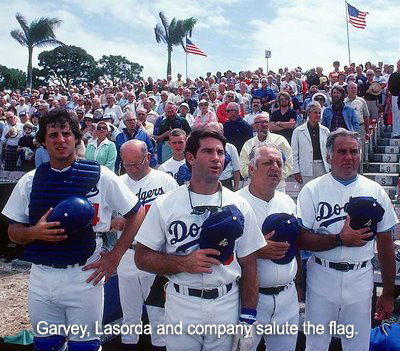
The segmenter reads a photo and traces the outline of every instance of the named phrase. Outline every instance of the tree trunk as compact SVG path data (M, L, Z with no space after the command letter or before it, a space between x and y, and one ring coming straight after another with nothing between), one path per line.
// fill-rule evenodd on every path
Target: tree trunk
M172 46L168 46L168 53L167 70L167 76L170 75L171 75L171 62L172 50Z
M32 61L33 51L33 47L28 47L28 59L27 76L27 87L31 89L32 89Z

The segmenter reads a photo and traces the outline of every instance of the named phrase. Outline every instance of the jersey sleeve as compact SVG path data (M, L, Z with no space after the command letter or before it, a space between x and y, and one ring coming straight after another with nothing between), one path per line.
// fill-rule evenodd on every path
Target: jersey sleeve
M147 213L145 218L134 240L151 249L155 251L160 251L163 246L164 246L166 239L164 232L166 226L162 222L158 201L156 200L152 205Z
M306 184L300 192L297 199L297 205L296 210L298 219L301 224L301 226L308 230L312 230L314 223L316 214L316 210L313 203L312 199L312 195L310 189Z
M12 221L25 224L29 224L29 200L31 191L34 171L28 173L22 177L16 185L5 206L3 210L2 209L2 214Z
M244 228L243 235L239 238L236 250L237 257L240 258L247 256L265 246L266 242L264 237L258 225L256 217L252 209L249 207L247 211L244 215Z
M132 192L130 190L123 181L120 180L116 174L112 172L108 169L102 166L101 172L107 173L107 181L108 185L107 190L105 194L105 200L110 207L118 212L123 216L130 212L131 214L135 213L139 210L140 206L140 202L136 195Z

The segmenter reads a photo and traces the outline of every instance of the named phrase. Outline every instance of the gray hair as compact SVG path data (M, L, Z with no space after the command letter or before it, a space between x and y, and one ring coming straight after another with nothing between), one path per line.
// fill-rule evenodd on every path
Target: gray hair
M356 140L358 146L358 150L360 150L361 146L361 145L358 133L349 131L343 128L338 128L338 129L328 135L326 146L327 150L327 153L331 158L333 154L333 150L336 138L341 137L350 137Z
M129 116L131 116L135 118L136 120L136 116L132 111L128 110L123 114L122 118L124 122L128 117Z
M307 105L306 110L307 116L312 110L312 108L317 107L320 109L321 109L321 106L319 102L314 100L315 101L312 101Z
M280 151L275 144L270 143L266 143L264 144L259 144L254 146L251 151L249 155L249 160L250 160L249 164L253 167L256 168L256 162L259 157L260 149L265 148L271 148L277 150L280 155L281 155L282 161L283 161L281 149Z

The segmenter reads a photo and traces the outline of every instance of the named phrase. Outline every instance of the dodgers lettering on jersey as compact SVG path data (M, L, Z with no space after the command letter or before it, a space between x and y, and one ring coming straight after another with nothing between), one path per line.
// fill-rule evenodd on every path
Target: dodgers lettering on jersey
M178 185L174 179L167 174L163 172L156 170L152 169L146 176L141 179L137 181L130 178L128 174L125 174L119 177L127 187L134 193L144 206L146 213L147 213L153 201L158 197L178 187Z
M171 156L171 158L164 162L158 169L158 170L166 173L170 175L171 175L176 181L179 168L182 165L186 163L185 159L178 161L174 160Z

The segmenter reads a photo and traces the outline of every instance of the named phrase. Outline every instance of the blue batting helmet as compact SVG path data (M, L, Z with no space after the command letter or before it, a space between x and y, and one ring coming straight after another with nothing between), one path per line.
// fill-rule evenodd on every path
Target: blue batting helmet
M76 231L88 226L91 224L94 216L94 209L91 202L85 197L79 196L72 196L67 198L58 204L53 210L50 214L47 221L50 222L60 222L60 227L66 230L67 233Z

